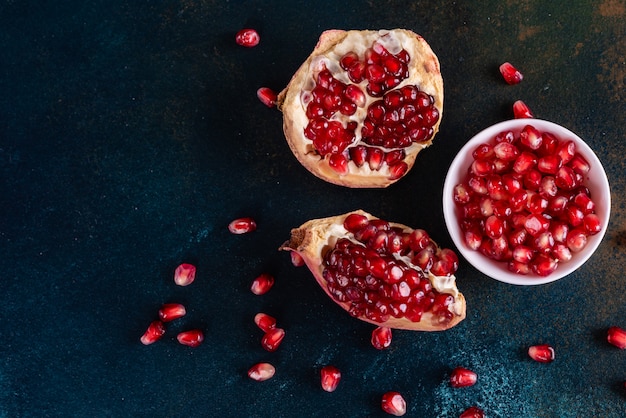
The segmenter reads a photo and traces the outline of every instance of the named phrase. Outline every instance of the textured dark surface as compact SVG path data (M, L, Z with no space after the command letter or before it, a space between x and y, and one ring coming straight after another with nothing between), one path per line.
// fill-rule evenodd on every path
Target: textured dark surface
M490 417L626 417L626 353L606 344L606 329L612 325L626 326L624 269L626 265L625 97L626 3L622 0L583 1L381 2L231 1L4 1L0 2L0 374L0 417L222 416L226 417L383 416L378 399L387 390L400 390L408 401L408 417L455 417L469 405L480 405ZM538 287L515 287L488 279L463 262L457 280L468 301L468 318L455 329L442 333L395 332L391 349L380 353L369 345L371 326L351 318L325 297L306 270L292 267L287 254L276 251L292 228L311 218L334 215L359 208L388 219L429 230L442 245L452 246L441 212L441 189L448 164L467 139L491 124L511 117L511 103L522 98L538 117L560 123L586 139L605 166L612 188L612 217L605 240L588 264L561 281ZM312 48L322 30L333 28L374 29L404 27L424 35L440 58L445 85L445 112L439 135L408 176L387 190L351 190L330 185L315 178L297 163L283 138L280 112L263 107L254 95L260 85L281 89ZM187 305L189 316L172 325L163 341L145 348L138 339L162 303L176 300ZM276 316L288 333L276 353L264 352L252 317L261 310ZM474 388L450 389L446 381L450 369L460 364L475 370L480 378ZM318 368L330 362L343 370L344 379L332 395L319 389ZM534 363L525 355L527 345L545 342L554 345L558 360L548 365ZM197 281L185 289L173 285L174 266L185 260L198 265ZM255 216L260 227L253 235L233 236L225 230L229 220L242 215ZM279 370L273 380L257 384L246 377L247 367L258 361L271 361ZM177 331L196 325L206 331L207 341L194 350L175 342ZM248 291L251 280L260 272L271 271L278 281L270 293L259 298ZM260 46L248 50L234 44L234 32L245 25L257 28L262 38ZM496 67L506 59L518 65L526 77L521 85L503 84Z

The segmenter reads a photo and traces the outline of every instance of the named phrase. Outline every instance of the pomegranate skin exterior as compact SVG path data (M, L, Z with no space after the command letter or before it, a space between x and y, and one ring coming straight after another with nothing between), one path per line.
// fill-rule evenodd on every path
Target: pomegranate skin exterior
M322 33L314 50L296 72L287 86L277 97L277 107L283 114L283 131L291 150L301 164L317 177L331 183L352 188L384 188L404 177L411 169L419 152L430 144L438 131L443 113L443 82L438 59L426 41L419 35L404 29L391 30L366 30L360 31L328 30ZM431 97L432 105L436 110L437 120L430 126L426 135L408 145L398 147L389 145L368 147L386 153L402 152L401 159L381 166L359 162L351 155L350 151L363 143L362 133L363 123L367 116L370 105L377 100L382 101L382 95L374 97L368 94L365 85L369 81L351 82L343 73L338 62L346 51L356 51L362 57L364 51L374 43L383 38L391 38L407 52L410 59L407 64L406 77L387 91L399 91L402 87L414 86ZM358 107L355 113L348 117L339 116L344 128L351 123L357 125L353 132L354 138L349 144L344 143L347 149L335 153L318 151L311 140L304 133L310 121L307 115L307 107L303 100L303 92L308 92L315 86L317 73L327 68L336 78L341 80L351 87L357 86L366 93L365 103L357 101ZM327 120L334 120L338 118L334 115Z
M366 322L389 328L422 331L441 331L454 327L466 317L466 302L464 296L457 289L455 276L451 274L444 276L436 276L430 271L425 272L419 267L410 263L410 269L425 278L435 294L434 300L446 299L445 312L436 311L436 303L426 310L417 318L407 316L387 316L381 320L372 319L364 315L358 315L354 313L354 305L351 300L339 300L329 288L329 284L325 274L326 255L342 239L354 240L354 235L346 230L343 225L346 219L351 215L357 215L367 218L367 222L378 222L382 220L360 209L346 214L326 218L310 220L291 231L291 239L283 244L279 249L296 252L300 255L318 283L328 296L336 303L355 317ZM391 228L411 233L413 229L398 223L388 222ZM442 316L447 319L441 321Z

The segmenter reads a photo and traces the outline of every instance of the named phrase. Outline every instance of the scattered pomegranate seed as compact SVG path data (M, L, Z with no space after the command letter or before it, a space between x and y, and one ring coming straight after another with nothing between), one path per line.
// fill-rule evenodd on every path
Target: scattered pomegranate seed
M472 406L465 410L459 417L460 418L484 418L485 416L484 411L476 406Z
M499 68L501 74L506 82L511 85L519 84L523 80L523 76L513 65L508 62L504 62Z
M163 305L158 312L160 320L164 322L169 322L182 317L186 315L186 310L184 305L177 303L169 303Z
M178 266L175 270L174 277L174 281L177 285L182 286L187 286L191 284L195 279L196 272L196 268L193 264L183 263Z
M275 368L272 364L268 363L257 363L250 368L248 372L248 376L252 379L256 381L264 381L272 378L275 374Z
M272 108L276 106L277 94L271 89L267 87L262 87L257 90L257 97L262 103L268 107Z
M327 392L331 392L335 391L341 379L341 372L335 367L330 365L326 365L321 370L321 386L323 390Z
M534 360L538 362L547 363L553 361L555 358L555 352L552 346L545 345L538 345L530 346L528 350L529 356Z
M165 328L163 323L158 320L154 320L156 321L151 322L148 328L145 332L140 339L141 343L145 345L149 345L152 344L161 338L165 333Z
M261 341L261 344L264 349L270 352L276 351L280 345L285 335L284 329L275 327L268 330L264 335Z
M267 332L276 327L276 322L277 322L275 318L267 314L263 313L257 313L254 318L254 322L259 328L265 332Z
M406 411L406 402L400 393L395 391L391 391L386 393L382 397L381 406L383 410L387 413L391 415L397 416L401 416L405 415Z
M253 218L247 217L239 218L234 220L229 223L228 227L229 231L233 234L243 234L255 231L257 227L256 223Z
M611 344L621 349L626 349L626 330L616 326L613 326L608 329L607 337L607 341Z
M391 345L392 337L392 333L391 328L381 326L376 328L372 332L371 343L376 349L381 350L387 348Z
M263 273L254 279L251 285L251 292L257 295L262 295L268 292L273 286L275 281L273 276L267 273Z
M528 106L521 100L516 100L518 101L514 102L513 107L514 118L518 119L527 118L532 118L534 117Z
M192 329L194 330L183 331L177 335L177 339L180 344L185 345L191 347L197 347L202 343L204 339L204 335L202 331L198 329Z
M455 388L466 387L472 386L476 383L477 379L477 374L471 370L463 367L456 367L452 372L450 376L450 385Z
M294 251L290 252L291 261L293 265L293 266L298 267L304 266L305 262L302 256L298 253Z
M253 29L243 29L237 32L235 36L235 40L237 44L246 47L253 47L259 44L260 40L260 37L257 31Z

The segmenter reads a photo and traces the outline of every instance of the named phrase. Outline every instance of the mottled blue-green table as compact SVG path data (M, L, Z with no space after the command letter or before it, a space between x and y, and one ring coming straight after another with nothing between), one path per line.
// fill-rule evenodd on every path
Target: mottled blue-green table
M469 405L479 405L491 417L626 417L626 353L605 343L606 329L612 325L626 327L625 271L626 261L625 103L626 3L622 0L437 2L433 1L146 1L4 1L0 5L0 417L158 417L213 416L225 417L384 416L378 400L387 389L403 392L411 417L456 417ZM325 296L305 269L292 268L288 255L277 251L293 227L311 218L333 215L359 208L388 219L427 229L440 244L452 246L441 212L441 189L448 164L467 139L491 124L511 117L511 103L522 98L538 117L560 123L585 138L604 164L612 187L612 218L604 241L588 263L561 281L537 287L516 287L491 280L462 261L457 282L469 302L467 320L446 333L395 332L391 349L379 353L369 343L371 326L351 318ZM445 85L445 111L440 133L407 177L386 190L349 190L319 181L297 163L283 138L281 113L261 105L254 94L260 85L281 90L326 28L408 28L424 35L440 58ZM162 302L184 302L189 315L171 326L163 340L146 348L138 340ZM288 334L276 353L264 352L252 317L261 310L277 317ZM451 389L446 380L451 367L463 364L479 373L478 383L469 389ZM318 368L330 362L341 369L344 377L336 393L325 393L319 388ZM547 365L533 362L524 354L528 345L545 342L555 346L557 361ZM197 281L185 289L174 285L172 271L183 260L198 265ZM271 361L278 370L273 380L257 384L246 377L248 367L258 361ZM176 343L176 331L197 326L206 331L206 342L195 350ZM233 237L225 228L230 219L254 215L260 228L253 234ZM263 40L255 49L240 48L234 42L234 32L247 25L258 29ZM276 275L276 286L260 298L249 293L250 280L265 270ZM519 86L504 85L496 67L506 59L516 64L526 77Z

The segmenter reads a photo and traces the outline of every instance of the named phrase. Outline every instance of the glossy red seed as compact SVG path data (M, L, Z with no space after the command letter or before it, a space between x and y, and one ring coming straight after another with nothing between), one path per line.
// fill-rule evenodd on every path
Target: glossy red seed
M262 338L261 343L262 347L269 352L273 352L277 350L285 336L285 331L281 328L275 327L270 329L266 332Z
M259 44L260 40L260 37L257 31L253 29L243 29L238 31L235 36L235 40L237 44L246 47L253 47Z
M268 292L273 286L275 281L273 275L266 273L262 273L253 280L250 290L256 295L262 295Z
M528 355L535 361L545 363L552 362L555 358L555 351L550 345L544 344L542 345L533 345L528 348Z
M265 313L257 313L254 318L255 323L262 331L267 332L276 327L277 322L275 318Z
M524 173L531 169L535 167L537 163L537 159L535 155L528 152L524 151L514 160L512 168L517 173Z
M579 252L586 246L587 242L587 235L585 231L579 228L575 228L570 230L568 234L565 242L568 247L571 251L575 253Z
M298 267L304 266L305 265L305 261L303 257L298 253L295 251L291 251L290 254L290 258L293 266Z
M522 81L523 77L522 73L515 68L511 63L507 62L501 64L499 68L500 72L507 84L513 85L518 84Z
M268 363L257 363L251 367L248 371L248 375L252 380L259 381L264 381L272 378L275 374L275 368L272 364Z
M493 238L497 238L501 236L503 232L504 225L501 219L500 219L494 215L490 215L485 221L485 232L488 237Z
M541 172L547 174L556 174L560 168L562 164L562 162L558 156L554 155L547 155L538 159L537 165L537 169Z
M187 286L191 284L195 279L196 272L196 268L194 265L187 263L182 263L175 269L174 276L174 281L176 285L183 286Z
M342 154L331 154L328 161L330 167L334 170L341 175L345 175L349 173L348 159Z
M452 370L450 377L450 385L455 388L466 387L473 386L477 381L477 374L473 371L463 367L457 367Z
M379 326L372 331L371 342L372 346L379 350L387 349L391 344L392 340L392 332L391 328L387 327Z
M338 386L341 379L341 373L339 369L331 365L327 365L322 368L320 372L321 376L321 386L324 391L329 392L334 392Z
M401 416L405 415L406 411L406 402L400 393L395 391L391 391L386 393L382 396L381 404L382 410L391 415L397 416Z
M198 329L192 329L194 330L184 331L177 335L177 339L180 344L185 345L191 347L196 347L200 345L204 339L204 335L202 331Z
M186 310L184 305L177 303L170 303L162 305L158 312L159 318L164 322L169 322L182 317L186 315Z
M514 118L517 119L528 118L532 118L534 117L529 107L521 100L517 100L513 105L513 110Z
M140 339L141 343L145 345L149 345L152 344L161 338L165 333L165 327L162 322L157 320L150 323L149 327L147 329Z
M576 173L580 174L584 176L590 171L590 165L586 159L580 154L576 153L573 157L568 164L572 169Z
M626 330L616 326L612 326L608 329L607 336L607 341L612 345L621 349L626 349Z
M544 277L548 276L556 270L558 266L558 261L549 255L543 254L537 254L530 264L533 272L538 275Z
M262 103L268 107L272 108L276 106L277 94L271 89L267 87L262 87L257 90L257 97Z
M476 406L472 406L462 412L459 418L484 418L485 416L484 411Z
M531 125L526 125L520 133L519 138L519 142L529 150L537 150L541 147L543 138L541 133L538 129Z
M228 230L233 234L244 234L249 233L255 231L257 227L256 223L254 219L249 217L244 217L242 218L237 218L230 222L228 226Z
M601 231L602 227L600 219L596 214L592 213L585 215L583 219L583 225L586 232L590 235L596 234Z

